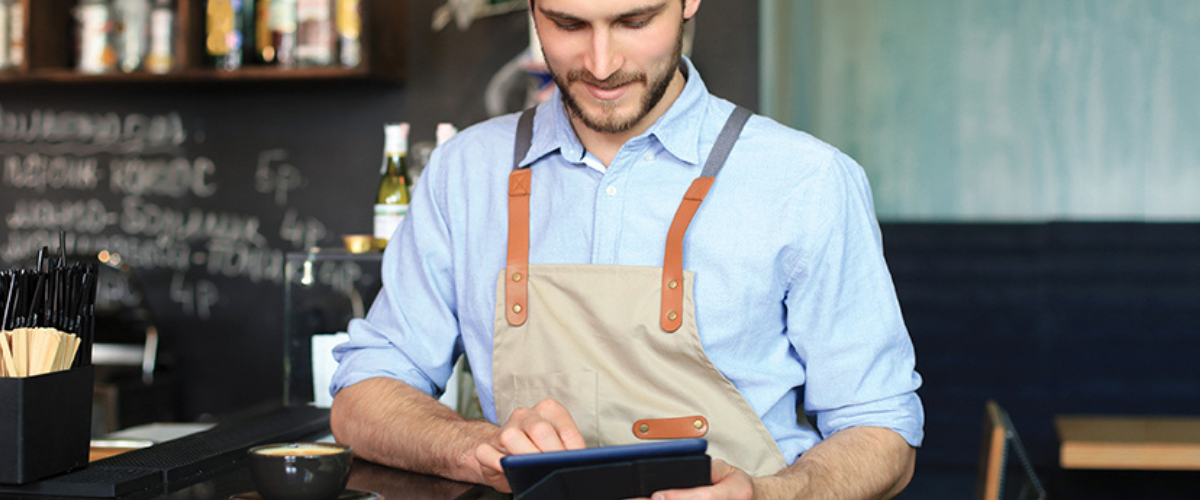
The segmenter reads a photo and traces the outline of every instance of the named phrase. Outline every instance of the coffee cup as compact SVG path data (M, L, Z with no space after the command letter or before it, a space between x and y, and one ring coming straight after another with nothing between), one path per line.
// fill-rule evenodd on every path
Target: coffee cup
M252 448L248 451L251 474L260 496L265 500L332 500L337 498L346 487L352 462L351 447L336 443L310 442L296 442L263 445Z

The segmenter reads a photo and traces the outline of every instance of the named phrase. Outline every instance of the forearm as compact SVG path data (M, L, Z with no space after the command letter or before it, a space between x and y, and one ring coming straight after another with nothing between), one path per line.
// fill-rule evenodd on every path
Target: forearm
M773 476L754 479L755 497L760 500L805 499L822 500L846 500L887 499L898 495L907 485L912 476L915 462L915 450L893 431L874 427L858 427L837 432L803 454L795 463Z
M426 394L400 381L384 378L372 378L342 389L335 397L331 412L331 428L338 441L353 446L356 455L370 461L397 468L474 483L484 482L474 451L479 444L489 441L498 427L485 421L467 420Z

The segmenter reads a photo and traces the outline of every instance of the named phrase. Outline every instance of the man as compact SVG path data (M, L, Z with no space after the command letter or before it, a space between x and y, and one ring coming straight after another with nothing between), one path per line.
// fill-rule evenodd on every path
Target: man
M766 119L748 116L708 93L694 67L680 53L683 24L695 15L701 0L536 0L530 4L558 97L521 116L505 116L470 128L435 152L406 219L384 256L384 288L365 320L351 324L351 341L334 351L341 364L334 380L333 431L366 460L508 490L499 461L505 455L698 436L708 439L714 459L712 487L655 493L654 498L888 498L902 490L910 479L923 424L913 354L882 254L869 191L861 167L832 147ZM431 398L445 387L453 359L464 351L470 360L487 421L466 421ZM818 430L797 414L798 407L816 415Z

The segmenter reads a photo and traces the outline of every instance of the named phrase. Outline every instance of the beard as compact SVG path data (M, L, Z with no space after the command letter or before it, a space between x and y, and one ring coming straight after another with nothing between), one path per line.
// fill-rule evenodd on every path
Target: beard
M552 78L559 89L565 106L571 115L593 131L612 134L625 132L633 128L645 118L659 103L665 94L681 61L683 38L683 30L681 25L676 41L672 57L663 68L651 75L641 71L619 71L602 80L597 79L585 69L574 69L563 75L548 65ZM616 113L620 102L606 102L600 103L603 112L597 115L590 115L583 108L576 97L572 94L570 84L578 82L604 89L616 88L626 84L639 83L645 84L649 90L642 94L640 105L635 113L623 116Z

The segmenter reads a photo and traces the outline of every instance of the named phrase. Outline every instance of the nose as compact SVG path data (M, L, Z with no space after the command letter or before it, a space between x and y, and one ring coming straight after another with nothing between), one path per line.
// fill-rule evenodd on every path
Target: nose
M623 57L618 52L615 40L608 29L596 29L593 33L590 50L587 59L587 69L596 79L605 80L614 74L624 63Z

